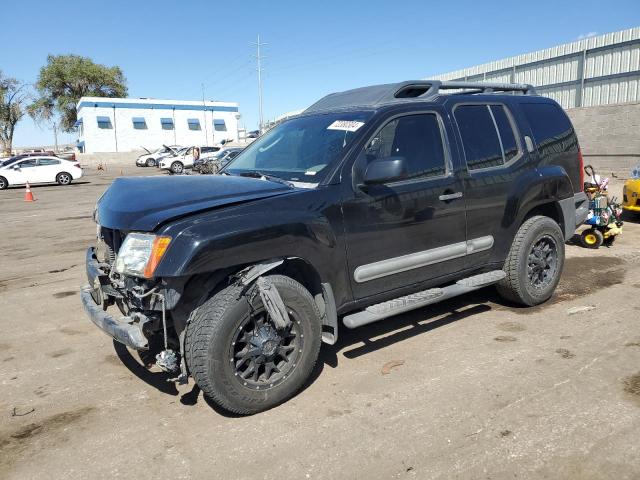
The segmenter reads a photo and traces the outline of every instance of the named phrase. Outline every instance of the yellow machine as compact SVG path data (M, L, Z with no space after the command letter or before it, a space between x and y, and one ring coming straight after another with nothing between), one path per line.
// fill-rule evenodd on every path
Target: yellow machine
M622 208L626 211L635 213L640 215L640 178L631 178L626 181L624 186L623 193L623 201Z

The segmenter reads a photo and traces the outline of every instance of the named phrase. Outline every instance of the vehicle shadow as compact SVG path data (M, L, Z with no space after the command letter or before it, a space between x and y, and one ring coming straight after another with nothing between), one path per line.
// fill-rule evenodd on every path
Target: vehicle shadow
M176 396L179 394L174 382L167 381L170 377L168 374L160 372L152 372L147 369L137 360L133 356L126 346L113 339L113 344L116 354L125 367L132 373L147 384L155 388L161 392L169 395Z
M37 189L51 187L62 187L67 188L82 185L90 184L91 182L87 180L85 181L79 181L75 180L69 184L63 186L59 185L54 182L50 183L46 183L30 184L30 189ZM11 190L25 190L26 185L11 185L7 186L6 190L10 191Z
M500 300L492 288L485 288L469 294L399 315L352 330L345 327L340 318L340 332L339 341L334 345L322 345L319 358L312 372L299 393L307 389L321 374L326 365L332 368L338 367L340 352L345 359L354 359L416 336L428 333L434 329L448 325L459 320L492 310L491 304L508 305ZM149 371L138 362L124 345L114 340L114 347L118 356L124 365L135 375L149 385L166 394L177 396L179 393L174 383L166 380L170 377L163 373ZM187 406L195 406L200 398L201 390L190 378L191 390L180 397L180 403ZM219 415L229 418L236 418L244 416L226 410L205 395L201 395L205 403Z
M345 327L340 319L340 333L338 343L332 346L324 344L320 354L319 364L325 364L332 368L337 368L340 351L346 359L353 359L381 349L419 335L425 334L435 329L472 316L489 311L497 296L490 287L463 296L457 297L402 314L351 330Z

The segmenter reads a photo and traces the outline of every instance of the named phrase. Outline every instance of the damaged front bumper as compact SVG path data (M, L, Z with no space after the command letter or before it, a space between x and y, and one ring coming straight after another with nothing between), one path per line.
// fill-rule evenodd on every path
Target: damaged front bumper
M104 310L103 305L106 296L112 296L117 293L109 283L108 275L102 270L96 257L94 248L88 248L86 256L86 271L89 284L81 288L81 300L85 311L94 324L111 337L129 347L138 350L148 350L149 342L143 331L143 326L149 319L142 314L136 313L130 316L115 317Z
M81 288L81 300L85 311L94 324L100 328L105 333L124 345L137 350L146 350L149 348L148 341L142 331L140 324L135 322L133 318L124 316L117 319L110 314L103 310L102 305L98 305L93 298L94 288L88 285Z

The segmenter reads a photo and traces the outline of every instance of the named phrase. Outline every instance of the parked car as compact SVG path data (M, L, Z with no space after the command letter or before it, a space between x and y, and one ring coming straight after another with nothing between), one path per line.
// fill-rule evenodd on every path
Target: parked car
M147 167L152 167L157 165L160 160L167 157L176 156L178 151L183 147L176 145L168 146L164 144L163 146L153 151L150 151L144 147L142 147L147 153L139 156L136 161L136 166Z
M172 173L177 174L183 173L185 169L189 169L193 167L194 161L194 149L199 149L199 158L204 159L212 157L217 152L220 150L220 146L192 146L186 148L177 155L173 157L165 157L160 160L159 165L160 169L168 170Z
M60 152L54 154L54 156L55 156L59 158L66 159L64 160L76 161L76 153L72 150L68 150Z
M531 307L549 300L559 281L565 259L565 243L587 216L588 201L584 192L582 156L570 119L554 100L536 95L531 85L412 81L333 93L261 136L216 176L117 178L97 203L98 246L87 251L88 285L81 289L82 302L91 320L110 336L132 348L157 353L157 365L184 383L190 374L207 397L231 412L249 414L270 408L292 397L307 381L318 358L321 342L335 344L343 325L351 329L491 285L507 300ZM118 301L124 318L103 310Z
M0 167L0 190L12 185L22 185L28 183L32 184L47 183L57 183L61 185L68 185L74 180L81 178L83 173L79 163L52 156L29 156L6 161Z
M255 130L247 133L246 138L252 138L254 139L259 137L260 135L260 134L259 130Z
M215 174L222 168L225 166L244 149L241 147L228 147L220 150L210 157L200 158L193 163L193 170L204 174Z

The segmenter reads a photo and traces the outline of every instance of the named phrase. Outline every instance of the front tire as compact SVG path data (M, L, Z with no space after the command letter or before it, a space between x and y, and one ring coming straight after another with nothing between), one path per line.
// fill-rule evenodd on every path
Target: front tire
M527 306L533 306L543 303L551 297L556 288L561 276L565 257L564 240L563 234L558 224L552 218L541 216L534 216L525 221L521 226L516 234L503 268L507 276L497 286L498 293L507 300Z
M72 175L66 172L60 172L56 177L56 182L60 185L69 185L72 181Z
M179 174L183 172L184 170L184 166L181 162L177 161L175 162L173 162L170 168L172 173L177 174Z
M146 160L146 166L149 167L153 167L157 164L156 163L155 159L151 158L150 158Z
M291 278L280 275L270 275L270 279L278 290L289 312L291 321L289 326L282 330L277 330L264 309L255 285L243 294L242 286L232 285L215 294L194 310L190 316L185 338L185 353L188 367L197 384L208 397L228 411L239 414L252 414L274 407L295 395L309 378L318 357L321 341L321 321L317 306L310 293L300 284Z

